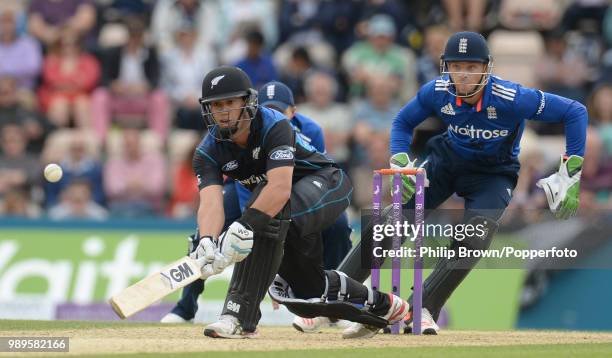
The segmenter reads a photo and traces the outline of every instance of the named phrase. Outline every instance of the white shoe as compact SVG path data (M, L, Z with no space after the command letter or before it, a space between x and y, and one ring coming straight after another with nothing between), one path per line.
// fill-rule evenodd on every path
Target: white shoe
M341 329L345 329L352 325L353 323L353 322L346 320L340 319L342 320L331 321L330 323L330 327Z
M216 338L227 338L236 339L253 338L258 334L255 332L247 332L243 331L237 318L233 316L229 315L221 315L218 321L209 325L205 327L204 331L204 335L209 337Z
M329 326L331 322L329 318L325 317L305 318L296 316L292 324L295 329L301 332L306 333L316 333L321 332L321 329Z
M405 316L409 313L409 304L399 297L392 294L388 294L390 301L390 307L387 313L382 317L388 321L390 325L394 324L403 320ZM352 323L352 325L343 331L343 338L347 339L364 338L369 338L375 335L380 329L380 328L359 323Z
M193 323L193 319L191 320L187 320L180 316L171 312L167 314L159 321L162 323Z
M421 315L421 333L424 335L437 335L440 328L436 323L428 309L424 308L423 307ZM412 319L407 326L406 333L412 333L413 328L413 324Z

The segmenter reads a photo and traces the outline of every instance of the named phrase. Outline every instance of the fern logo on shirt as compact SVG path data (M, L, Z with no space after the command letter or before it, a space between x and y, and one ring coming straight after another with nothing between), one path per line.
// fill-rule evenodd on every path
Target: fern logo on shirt
M235 160L233 160L227 163L222 167L222 171L231 171L236 169L237 167L238 169L238 162Z

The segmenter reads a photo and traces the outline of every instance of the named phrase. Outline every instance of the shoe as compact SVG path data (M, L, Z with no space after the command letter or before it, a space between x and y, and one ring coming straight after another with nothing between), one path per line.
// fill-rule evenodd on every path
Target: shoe
M162 323L193 323L193 319L189 320L186 319L172 312L171 312L167 314L159 321Z
M321 328L328 327L331 323L330 319L326 317L305 318L296 316L292 324L295 329L301 332L306 333L316 333L321 332Z
M352 325L353 322L346 320L341 319L339 320L330 320L330 327L340 329L345 329Z
M233 316L229 315L221 315L218 321L209 325L205 327L204 331L204 335L213 338L223 338L238 339L253 338L257 336L257 332L249 332L243 331L237 318Z
M421 315L421 333L424 335L437 335L440 328L436 323L428 309L424 308L423 307ZM405 334L411 334L413 330L412 313L411 311L406 321L406 325L404 331Z
M389 293L390 307L387 313L382 318L386 319L390 325L394 324L404 319L409 312L409 304L399 297ZM353 323L352 325L343 331L343 339L369 338L375 335L380 329L380 328L359 323Z

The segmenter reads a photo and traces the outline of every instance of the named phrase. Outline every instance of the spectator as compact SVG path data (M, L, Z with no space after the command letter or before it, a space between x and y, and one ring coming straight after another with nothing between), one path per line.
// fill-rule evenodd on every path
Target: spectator
M166 184L166 168L164 158L159 152L143 152L140 130L126 127L123 131L123 147L118 156L109 158L104 169L104 184L111 214L126 217L134 217L145 216L160 213L162 201Z
M124 46L110 48L104 53L102 86L96 90L92 98L92 116L95 130L101 140L106 138L109 126L114 118L124 126L136 126L143 127L147 126L156 132L163 141L167 137L170 124L168 99L164 92L158 88L161 72L156 49L145 45L144 40L146 25L140 18L129 18L127 22L129 37L128 41Z
M428 82L440 76L440 57L443 52L447 40L451 34L448 28L442 25L434 25L426 28L424 32L424 48L422 54L419 56L417 64L418 78L419 85L423 85Z
M310 71L314 70L314 65L307 49L303 47L296 47L293 51L285 70L282 72L280 81L288 86L294 95L296 103L300 103L305 101L304 84L304 80Z
M80 219L105 220L108 216L108 211L92 200L89 182L85 179L78 179L72 181L62 193L61 198L61 202L49 210L49 218L53 220Z
M22 188L14 188L9 192L7 192L0 204L0 216L9 217L30 218L36 218L40 216L41 210L31 199L28 192Z
M595 126L601 138L606 156L612 158L612 82L604 82L595 87L590 96L588 108L590 112L589 117L591 121Z
M453 32L465 30L479 32L482 30L487 1L488 0L443 0L444 7L447 15L449 25Z
M247 33L245 37L247 44L247 50L246 57L238 61L235 65L245 71L250 78L255 88L258 88L262 86L266 83L277 79L277 71L271 56L265 52L264 45L264 38L261 32L253 30Z
M410 2L398 0L366 0L358 7L359 11L359 21L356 25L356 31L359 37L367 36L368 32L368 25L369 19L378 14L384 14L393 20L395 27L400 29L400 32L406 26L414 23L413 14L410 10Z
M61 193L75 180L84 179L89 183L92 199L100 205L104 205L105 201L102 173L102 166L101 162L88 152L87 147L89 141L96 140L89 137L91 134L84 131L76 131L71 134L68 150L63 160L59 163L63 171L63 175L60 181L55 183L45 183L45 207L49 208L57 204L60 198Z
M348 106L335 102L336 95L338 90L338 84L332 76L324 72L317 71L310 74L305 81L305 86L306 102L300 105L298 110L302 114L315 120L323 129L327 152L337 163L344 164L347 160L349 155L348 146L348 138L353 124Z
M364 146L367 146L374 134L387 135L389 134L393 120L398 112L400 111L401 107L393 98L393 86L391 81L387 77L370 78L367 84L367 97L365 101L360 101L356 104L355 115L357 122L354 131L354 136L357 141Z
M22 128L27 138L28 144L28 152L33 153L40 153L47 135L51 132L53 128L49 122L42 116L35 112L31 111L20 104L18 100L17 83L13 78L7 77L0 77L0 129L7 124L15 124Z
M169 208L169 213L172 218L185 218L192 217L196 212L199 204L198 187L197 179L193 171L192 160L195 149L195 145L192 150L187 152L187 156L179 164L176 168L173 174L173 178L171 201Z
M355 38L355 27L360 16L361 10L359 3L343 1L320 1L318 5L318 14L317 16L321 32L324 36L325 40L329 42L334 49L336 54L342 54L347 48L351 46Z
M152 34L156 47L160 54L164 54L174 48L174 35L179 29L185 21L191 21L197 29L198 37L197 35L198 47L206 50L211 51L217 47L220 41L220 37L223 32L219 29L220 23L220 10L217 1L206 0L202 1L196 0L157 0L153 13L151 27Z
M201 88L201 77L217 65L213 53L198 46L196 29L193 22L185 21L182 27L178 29L175 35L177 45L162 58L163 62L162 82L165 92L169 94L176 110L176 117L175 127L182 129L193 129L202 131L206 129L201 114L201 109L198 99Z
M376 15L368 21L368 37L366 41L357 42L346 51L342 59L342 65L348 74L350 83L350 93L352 97L362 97L365 93L365 84L370 77L390 76L394 87L394 93L401 93L401 98L407 100L413 96L416 91L416 59L412 51L394 44L394 39L396 32L395 26L392 19L386 15Z
M28 190L33 187L39 185L41 174L41 169L36 157L26 152L27 142L27 138L22 128L14 124L8 124L3 126L0 135L0 146L1 150L0 159L0 198L15 188L20 188Z
M598 129L594 127L589 127L587 133L587 138L583 171L581 189L581 208L586 209L593 209L608 210L612 209L612 197L611 193L612 189L612 153L607 152Z
M583 102L583 104L586 96L585 87L588 77L588 73L585 61L581 54L568 51L565 34L558 32L552 32L546 38L546 54L538 63L536 72L540 86L543 90Z
M0 76L9 76L16 79L20 90L33 91L36 79L41 70L42 60L42 56L40 47L36 40L25 34L19 35L17 31L17 15L13 10L6 9L0 13Z
M78 36L66 27L61 36L51 47L49 52L45 58L43 68L42 84L39 90L39 99L41 108L53 124L59 127L67 127L72 117L76 127L87 128L91 127L90 108L90 93L98 82L100 75L100 69L99 64L95 57L82 50Z
M318 1L285 0L280 2L279 15L278 14L279 26L280 43L288 42L299 43L309 43L313 41L319 41L322 36L320 26L319 10L322 2Z
M238 58L241 56L234 57L230 54L242 54L246 46L241 45L240 40L246 32L245 30L255 28L261 31L266 42L264 47L268 49L274 48L277 42L278 36L278 22L276 19L278 14L276 2L272 0L225 0L219 2L219 13L214 15L218 18L218 27L214 30L220 35L219 44L221 50L231 55L224 57L227 63L233 63L232 58ZM235 50L230 49L235 46Z
M86 38L95 24L96 16L95 7L90 0L31 0L29 11L29 21L28 25L30 33L41 42L44 46L52 46L59 41L64 36L65 28L72 32L76 38Z

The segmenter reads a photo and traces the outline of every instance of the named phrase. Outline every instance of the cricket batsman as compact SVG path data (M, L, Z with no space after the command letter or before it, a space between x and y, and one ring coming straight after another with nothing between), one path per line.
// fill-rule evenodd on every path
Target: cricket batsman
M277 110L285 115L304 141L309 142L318 152L325 153L325 147L322 129L315 121L297 112L292 91L283 83L275 81L264 84L258 92L258 101L259 105ZM351 247L350 235L352 231L348 224L347 214L343 212L333 224L322 232L324 264L325 269L336 269ZM161 323L181 323L193 321L198 308L198 297L204 290L204 280L198 280L184 288L180 299L172 310L162 318ZM223 191L224 224L223 231L227 229L232 222L240 217L251 196L251 192L242 185L232 179L226 178L224 182ZM297 316L292 325L298 330L304 332L318 332L321 327L331 324L327 317L319 317L312 319ZM197 232L189 237L189 254L199 245L199 236Z
M298 316L312 318L322 316L359 322L363 325L349 327L343 334L344 339L371 337L382 327L404 319L409 310L408 303L395 295L373 291L339 271L323 269L321 232L335 222L348 206L353 188L346 174L330 159L316 150L299 135L283 114L258 105L257 95L247 75L239 68L223 66L210 71L203 80L201 103L203 115L209 129L208 134L196 148L193 164L199 183L200 204L197 217L200 238L198 246L192 256L201 266L202 280L221 272L229 265L236 264L220 320L205 327L204 334L211 338L253 338L261 315L259 306L266 293ZM222 232L224 217L222 188L224 175L237 180L253 193L241 216Z
M435 209L454 193L465 200L465 223L487 227L486 235L451 241L450 249L457 250L460 246L477 250L487 249L498 226L498 221L511 200L517 181L520 165L518 159L519 145L526 120L565 123L566 151L560 158L558 172L536 183L545 192L550 210L560 219L567 219L575 214L579 205L579 192L588 118L586 108L578 102L508 81L492 75L493 63L486 41L482 35L472 32L458 32L449 37L440 61L441 77L424 85L413 99L402 108L394 120L391 131L390 152L390 165L394 168L425 167L429 184L425 194L426 209ZM437 334L439 328L436 321L444 304L477 263L478 259L455 259L441 258L423 285L422 334ZM444 134L431 138L427 144L428 157L419 165L409 151L415 127L433 114L437 116L449 127ZM362 283L369 273L358 266L359 255L350 255L338 268ZM415 180L413 176L403 176L403 209L414 208ZM406 332L411 330L411 314L408 314Z

